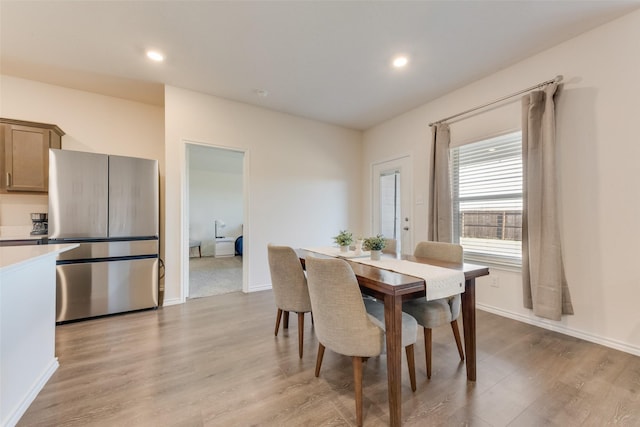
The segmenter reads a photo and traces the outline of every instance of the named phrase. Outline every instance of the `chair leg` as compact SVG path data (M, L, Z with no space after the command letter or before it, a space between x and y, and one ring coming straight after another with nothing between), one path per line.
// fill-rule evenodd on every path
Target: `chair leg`
M319 377L320 370L322 362L325 349L325 347L320 343L319 342L317 357L315 375L317 377Z
M283 311L279 308L278 307L276 322L274 335L277 336L278 334L280 323Z
M304 329L304 313L300 312L299 314L298 312L298 330L299 352L299 357L302 358L303 354Z
M411 386L412 391L416 392L416 383L415 368L414 349L414 345L412 344L405 347L406 354L408 367L409 371L409 375Z
M288 329L289 325L289 313L288 311L284 311L284 316L283 327L284 329Z
M452 329L455 339L459 354L461 360L464 360L464 353L461 341L461 339L457 322L457 318L451 322L451 325Z
M357 426L361 427L363 424L363 420L362 385L362 358L357 356L353 356L352 359L353 363L354 379L355 399L356 407L356 416Z
M424 328L425 353L426 360L427 378L431 378L431 361L432 339L432 330L428 328Z

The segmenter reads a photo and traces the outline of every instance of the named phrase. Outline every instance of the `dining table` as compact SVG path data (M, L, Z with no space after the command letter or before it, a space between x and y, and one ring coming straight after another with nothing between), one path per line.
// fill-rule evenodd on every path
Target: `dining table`
M396 427L402 425L401 390L402 330L402 303L407 300L417 298L425 298L427 294L426 283L424 279L357 262L355 259L344 258L352 267L362 292L384 302L386 337L388 392L390 426ZM489 267L467 263L460 264L444 262L429 258L421 258L403 254L400 258L409 261L437 266L464 272L465 286L464 291L461 295L466 371L468 381L476 381L476 316L475 279L489 274ZM303 266L310 251L300 248L297 252ZM313 252L313 256L327 256Z

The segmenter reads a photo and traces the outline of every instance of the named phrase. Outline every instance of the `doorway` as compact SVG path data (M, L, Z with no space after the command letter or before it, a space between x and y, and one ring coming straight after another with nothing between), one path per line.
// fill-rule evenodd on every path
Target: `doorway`
M244 217L244 159L245 153L241 151L193 143L186 143L186 211L188 239L188 267L186 297L190 299L243 291Z
M409 255L413 253L412 211L412 180L411 159L410 155L372 165L372 230L374 234L382 234L385 238L394 239L401 255Z

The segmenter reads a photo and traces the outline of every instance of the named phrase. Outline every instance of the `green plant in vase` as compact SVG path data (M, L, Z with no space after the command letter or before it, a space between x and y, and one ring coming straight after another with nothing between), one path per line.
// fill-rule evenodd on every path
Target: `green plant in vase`
M378 234L377 236L364 239L362 248L367 251L371 251L371 260L379 260L382 251L386 245L385 239L382 235Z
M348 251L349 247L353 242L353 237L352 233L347 231L348 230L341 230L338 235L334 237L335 242L340 246L341 251L345 252Z

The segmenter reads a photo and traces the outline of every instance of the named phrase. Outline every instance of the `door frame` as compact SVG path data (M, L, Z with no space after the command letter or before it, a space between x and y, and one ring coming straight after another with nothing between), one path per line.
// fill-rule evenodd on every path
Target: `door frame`
M401 241L402 248L400 250L401 254L411 255L413 252L413 247L414 233L413 228L414 220L413 197L413 164L411 154L405 154L393 158L371 163L370 168L371 198L371 208L370 229L372 233L376 233L379 218L375 215L379 215L379 183L377 170L384 170L399 169L401 178L401 204L404 208L402 211L402 216L407 216L406 211L408 211L408 224L409 230L402 234ZM401 219L401 233L404 224Z
M184 139L182 141L182 151L184 160L183 179L181 206L181 224L182 236L180 248L180 260L181 284L180 301L185 302L189 295L189 257L190 253L188 240L189 232L190 215L189 200L189 154L188 145L195 145L214 149L218 149L243 153L242 173L243 181L243 236L246 237L250 235L249 210L249 173L248 168L249 164L249 150L241 148L218 145L206 142ZM248 293L248 274L250 238L243 238L242 281L242 293Z

